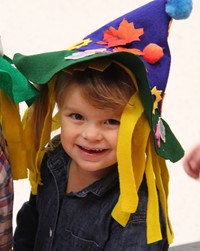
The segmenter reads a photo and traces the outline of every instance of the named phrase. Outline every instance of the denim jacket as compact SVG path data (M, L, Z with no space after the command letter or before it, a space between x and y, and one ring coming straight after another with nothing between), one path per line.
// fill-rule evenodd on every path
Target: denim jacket
M95 182L91 185L76 193L71 193L65 194L70 160L60 144L53 153L44 157L41 169L42 184L39 188L37 196L31 195L30 200L24 204L18 213L17 220L17 227L14 236L14 251L98 251L102 250L107 251L164 251L168 250L168 245L165 230L165 223L163 219L161 210L161 224L163 232L163 240L150 244L146 244L146 218L147 196L147 190L145 178L139 190L139 204L136 213L132 214L126 227L123 227L111 217L111 213L119 197L119 184L117 167L114 167L112 172L107 176Z

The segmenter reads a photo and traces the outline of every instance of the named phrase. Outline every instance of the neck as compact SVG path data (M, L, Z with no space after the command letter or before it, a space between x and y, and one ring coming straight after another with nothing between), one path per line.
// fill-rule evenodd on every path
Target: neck
M69 170L68 182L66 191L67 193L74 192L78 192L87 187L96 181L99 180L108 174L112 169L112 167L96 171L87 171L83 170L74 163L73 159L72 161Z

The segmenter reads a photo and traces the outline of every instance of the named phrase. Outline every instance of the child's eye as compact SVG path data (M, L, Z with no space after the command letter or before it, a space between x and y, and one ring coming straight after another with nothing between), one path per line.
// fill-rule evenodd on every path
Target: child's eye
M105 123L109 125L120 125L120 121L118 120L112 119L108 119Z
M83 120L83 116L79 114L75 113L74 114L70 114L70 117L75 120Z

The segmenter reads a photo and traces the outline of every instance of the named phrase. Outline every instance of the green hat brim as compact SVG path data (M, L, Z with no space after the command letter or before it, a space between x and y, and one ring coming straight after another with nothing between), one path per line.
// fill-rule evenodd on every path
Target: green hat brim
M126 52L118 52L101 54L95 54L85 57L71 60L65 58L69 56L78 51L69 51L65 50L61 51L45 53L29 56L25 56L21 54L15 54L13 61L21 73L34 83L41 84L46 84L55 74L64 69L77 64L99 58L109 58L120 63L131 70L134 74L136 78L140 95L144 108L145 112L153 134L155 133L156 125L159 119L158 113L152 114L152 110L154 101L151 92L150 87L148 82L146 69L144 64L140 58L132 53ZM184 151L180 144L170 129L166 122L162 120L166 130L166 142L161 142L161 146L158 148L157 141L153 135L156 151L158 155L173 162L175 162L184 156Z
M12 65L12 61L6 56L4 54L3 58L1 55L0 60L0 89L2 89L15 103L19 103L25 101L29 104L31 104L33 99L35 99L38 94L38 92L34 86Z
M41 84L45 84L57 73L61 70L79 63L90 61L90 60L100 58L105 58L109 57L110 59L115 60L122 64L128 68L133 72L136 77L138 83L138 87L140 91L141 98L143 102L146 111L148 111L148 120L150 121L152 120L151 116L153 103L153 100L147 78L145 66L141 59L137 56L132 53L126 52L121 52L100 54L96 54L74 60L64 59L77 51L64 51L53 52L47 53L39 54L31 56L25 56L21 54L15 54L13 61L17 67L28 79L34 83Z

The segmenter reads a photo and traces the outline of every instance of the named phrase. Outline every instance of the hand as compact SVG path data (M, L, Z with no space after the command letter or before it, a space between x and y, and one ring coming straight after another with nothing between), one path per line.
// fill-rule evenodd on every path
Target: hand
M200 144L199 144L195 146L185 157L183 164L184 169L189 176L195 179L199 179L200 177Z

